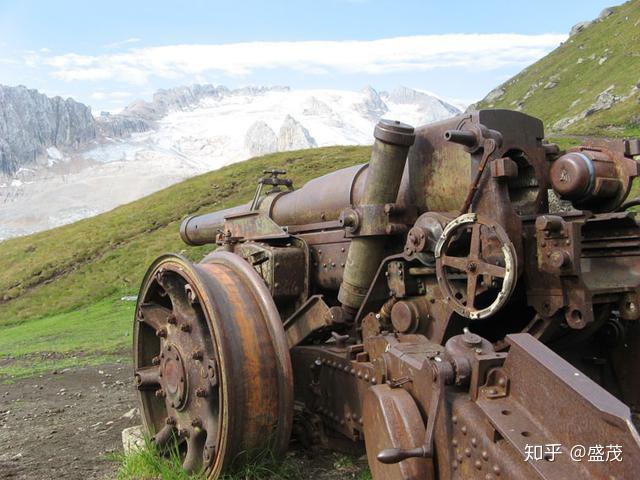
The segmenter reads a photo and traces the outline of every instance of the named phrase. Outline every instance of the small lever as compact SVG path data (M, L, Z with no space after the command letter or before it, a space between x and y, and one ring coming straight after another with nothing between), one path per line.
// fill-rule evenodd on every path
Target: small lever
M393 464L398 463L409 458L419 458L426 457L426 453L424 447L418 447L407 449L393 448L385 449L379 452L376 458L382 463L387 464Z
M443 371L439 371L438 364L434 365L436 377L433 384L429 405L428 416L423 445L418 447L410 448L391 448L380 451L376 457L379 462L386 464L391 464L398 463L409 458L433 458L433 447L435 424L443 400L445 381L445 375Z

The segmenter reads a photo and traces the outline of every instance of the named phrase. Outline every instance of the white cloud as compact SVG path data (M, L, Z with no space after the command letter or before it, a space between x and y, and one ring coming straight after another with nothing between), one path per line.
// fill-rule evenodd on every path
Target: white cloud
M516 34L449 34L445 35L409 36L367 41L308 41L286 42L251 42L228 44L187 44L140 48L100 55L80 55L75 53L53 56L40 56L40 63L50 68L54 77L67 81L82 80L86 81L117 80L135 84L145 84L151 76L174 79L211 73L239 76L247 75L257 70L283 68L319 75L333 73L379 74L414 71L425 71L441 68L459 67L471 70L490 70L510 65L524 66L540 58L568 37L562 34L520 35Z
M113 49L121 47L127 45L139 42L142 40L140 38L132 37L124 40L118 41L104 45L103 48L108 49Z

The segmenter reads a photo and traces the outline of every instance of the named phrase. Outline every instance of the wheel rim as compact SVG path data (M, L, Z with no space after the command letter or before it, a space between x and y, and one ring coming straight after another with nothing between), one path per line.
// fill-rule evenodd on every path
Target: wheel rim
M211 254L204 263L195 265L177 255L166 255L156 260L145 276L138 301L134 331L135 377L144 425L159 447L165 446L173 437L178 440L185 470L192 472L205 468L210 478L216 478L220 473L269 449L275 454L280 454L286 449L291 429L293 409L293 390L290 360L280 319L274 304L261 280L245 261L236 255L226 252Z

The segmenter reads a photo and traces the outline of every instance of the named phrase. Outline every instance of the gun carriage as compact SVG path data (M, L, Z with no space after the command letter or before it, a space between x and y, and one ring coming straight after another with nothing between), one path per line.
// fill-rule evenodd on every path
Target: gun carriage
M160 256L144 277L137 307L134 339L135 375L144 423L160 446L177 437L187 470L206 469L210 479L267 449L283 453L292 434L305 445L351 450L365 447L373 479L640 479L640 438L634 422L640 405L640 227L628 197L633 179L639 175L640 141L591 139L565 152L545 141L542 121L521 113L503 110L484 110L414 129L397 121L380 121L376 127L370 163L332 172L295 190L282 170L267 171L249 205L185 219L179 232L186 244L218 246L197 265L176 254ZM619 446L623 461L591 462L572 460L572 445ZM528 445L555 446L541 458L526 458Z

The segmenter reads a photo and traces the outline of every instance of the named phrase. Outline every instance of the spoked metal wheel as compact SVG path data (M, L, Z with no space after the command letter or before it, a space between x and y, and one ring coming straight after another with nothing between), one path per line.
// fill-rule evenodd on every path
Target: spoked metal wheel
M135 377L144 425L160 448L176 438L179 444L186 471L206 470L209 478L214 479L223 471L268 449L277 455L286 450L292 426L293 404L292 370L285 335L279 315L263 281L241 257L228 252L215 252L201 264L193 264L180 256L166 255L157 259L147 272L139 295L134 332Z

